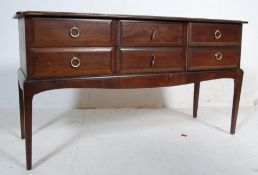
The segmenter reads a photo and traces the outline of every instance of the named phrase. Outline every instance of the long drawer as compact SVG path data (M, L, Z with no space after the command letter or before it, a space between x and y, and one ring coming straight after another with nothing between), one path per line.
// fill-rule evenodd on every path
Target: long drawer
M194 46L196 45L201 46L239 46L241 45L241 41L242 25L240 24L231 24L211 23L198 23L194 22L189 24L189 34L188 32L189 38L189 45Z
M158 72L168 72L181 71L185 70L185 60L184 48L182 47L171 47L161 48L157 47L153 48L149 48L143 47L145 48L121 48L119 52L120 56L120 72L123 73L144 73L149 72L153 73Z
M27 31L33 33L29 37L30 47L54 47L59 46L57 47L74 46L112 46L114 41L113 42L112 27L112 20L85 19L78 19L56 18L32 18L30 21L29 30Z
M175 22L159 22L137 21L131 21L123 20L121 21L120 22L120 45L123 46L168 46L179 45L179 46L183 44L183 23Z
M205 48L195 47L193 48L189 48L188 53L188 70L203 70L222 69L226 69L235 68L239 67L240 63L240 49L238 48L218 47L212 48L214 47L209 48Z
M69 77L77 76L100 75L112 74L112 68L113 48L36 48L34 49L30 49L31 60L30 65L29 74L32 78Z

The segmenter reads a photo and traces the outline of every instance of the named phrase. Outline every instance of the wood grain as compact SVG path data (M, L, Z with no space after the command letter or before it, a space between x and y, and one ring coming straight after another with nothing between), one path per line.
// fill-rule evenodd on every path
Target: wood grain
M174 45L178 46L182 46L183 44L183 23L165 22L157 22L137 21L121 21L121 38L120 45L123 46L174 46Z
M113 48L89 48L91 47L80 48L37 48L31 49L31 54L33 62L32 65L32 69L30 74L31 78L45 78L66 77L82 76L97 75L108 75L112 73L111 67L111 63L113 58ZM76 68L71 66L71 60L74 56L80 60L80 66Z
M203 48L197 47L193 47L195 48L189 48L188 53L188 70L201 70L222 69L227 69L238 68L240 65L240 50L239 48L217 47ZM215 56L218 52L222 54L222 56L221 60L217 60Z
M170 72L181 71L185 70L185 55L184 48L182 47L166 47L158 48L160 47L152 48L146 47L139 48L135 48L129 47L131 48L122 48L120 49L121 59L121 68L120 72L123 73L144 73L149 72L153 73L158 72Z
M32 25L33 31L32 30L33 35L30 39L30 47L49 47L80 46L112 46L114 41L113 42L112 27L112 20L86 19L76 19L54 18L30 18L30 24ZM75 38L71 37L70 31L72 34L76 35L77 31L71 29L74 27L78 28L79 32L79 36Z
M189 45L192 46L197 46L195 45L202 46L240 46L241 44L242 25L240 24L228 24L208 23L190 23L189 26ZM221 37L217 39L215 37L215 32L218 31L221 33Z
M97 88L120 89L166 87L194 83L193 117L197 116L200 82L210 80L225 78L234 79L234 92L230 131L231 135L235 133L236 124L242 84L243 72L240 68L240 59L242 32L242 25L245 21L220 20L216 19L181 18L163 17L96 14L53 12L17 12L16 16L19 20L20 48L21 65L18 71L18 80L21 132L21 138L25 137L26 149L26 164L29 171L32 167L32 103L34 95L48 90L66 88ZM74 57L78 58L76 63L81 63L78 67L71 66L71 61ZM217 29L223 34L217 39L213 36ZM214 55L219 52L223 55L219 61ZM73 37L70 32L75 26L77 30L72 30L73 35L79 34L79 37Z
M187 18L179 17L159 16L154 16L134 15L113 14L107 14L87 13L82 13L62 12L41 11L18 11L20 12L16 12L16 14L13 18L32 17L46 17L50 18L57 17L66 18L64 17L73 18L81 18L108 19L115 19L120 20L124 19L129 20L140 20L159 21L185 21L204 22L225 23L248 23L247 21L233 20L216 19L198 18Z

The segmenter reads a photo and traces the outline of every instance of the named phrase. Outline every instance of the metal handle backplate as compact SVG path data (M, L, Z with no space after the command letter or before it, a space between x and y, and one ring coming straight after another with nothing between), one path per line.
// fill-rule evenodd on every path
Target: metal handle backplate
M80 59L76 57L73 57L70 62L71 66L74 68L78 68L80 65Z

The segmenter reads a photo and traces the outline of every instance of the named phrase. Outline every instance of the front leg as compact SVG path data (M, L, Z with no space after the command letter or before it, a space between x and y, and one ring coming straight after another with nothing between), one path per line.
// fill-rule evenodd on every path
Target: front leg
M199 95L200 86L200 82L196 82L198 83L194 83L194 92L193 107L193 117L196 118L197 116L198 107Z
M26 158L27 170L30 170L32 166L32 102L34 93L33 92L28 86L24 85L24 100L25 122L25 138L26 154Z
M19 97L19 101L20 117L20 122L21 134L21 138L24 139L25 137L25 131L24 124L25 126L24 115L24 104L23 91L20 86L19 81L18 84Z
M243 70L240 69L238 73L238 75L236 79L234 79L234 92L233 101L232 112L231 123L230 134L234 134L235 132L236 125L238 112L239 106L240 97L241 93L242 84L243 76Z

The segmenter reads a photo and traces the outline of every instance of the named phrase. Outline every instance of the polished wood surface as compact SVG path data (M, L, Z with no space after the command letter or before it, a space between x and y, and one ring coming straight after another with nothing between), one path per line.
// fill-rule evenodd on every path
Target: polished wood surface
M29 26L31 29L32 34L30 34L29 41L30 47L54 47L73 46L71 47L78 46L113 46L112 24L112 20L82 19L65 19L55 18L51 19L47 18L32 18L29 22Z
M120 19L139 20L147 20L154 21L152 20L165 21L185 21L204 22L227 23L248 23L247 21L233 20L214 19L196 18L188 18L176 17L152 16L134 15L114 14L106 14L86 13L82 13L62 12L40 11L18 11L20 12L16 12L16 14L13 18L33 17L58 17L62 18L67 17L74 18L72 17L79 18L84 18L103 19L115 19L122 20Z
M188 70L204 70L219 69L223 69L238 68L240 65L240 49L236 48L221 47L217 47L213 48L213 47L209 48L205 47L205 48L196 47L194 48L190 48L188 51Z
M44 78L67 77L82 76L91 75L107 75L112 73L112 66L111 68L113 57L113 48L107 48L103 47L99 48L93 48L85 47L81 48L75 47L77 48L36 48L30 49L31 53L30 54L33 61L31 69L32 69L32 74L29 74L31 78ZM81 61L78 63L74 59L74 63L70 62L73 58L77 58ZM71 64L80 64L79 67L72 67Z
M21 134L21 138L24 139L25 137L25 123L24 116L25 118L24 114L25 116L24 111L24 103L23 99L24 99L23 95L23 91L20 86L19 81L18 83L18 87L19 97L19 101L20 117L20 124Z
M196 82L195 84L194 82L194 91L193 106L193 118L196 118L197 116L198 108L199 96L200 86L200 82Z
M123 46L171 46L176 45L178 46L183 45L183 36L186 36L182 33L184 32L183 23L163 22L159 22L137 21L120 21L121 28L120 45Z
M142 48L129 47L131 48L121 48L120 51L121 57L120 55L121 60L120 71L122 73L137 73L152 72L150 73L161 72L181 71L185 70L185 55L184 48L182 47L166 47L158 48L160 47L150 48L140 47Z
M189 45L193 46L197 45L208 46L241 46L241 42L242 24L228 24L208 23L190 23L189 26ZM216 35L217 33L217 37L216 39Z
M86 14L82 13L40 12L17 12L16 16L19 20L20 50L21 64L18 74L18 82L20 109L21 135L26 141L26 164L28 170L32 168L32 101L34 95L48 90L66 88L97 88L120 89L166 87L194 83L193 116L196 119L199 99L200 82L214 79L229 78L234 80L234 94L231 121L230 134L235 133L238 110L243 76L243 72L240 68L240 61L242 30L243 21L163 17L116 15Z
M179 72L168 73L142 74L133 74L102 76L77 77L69 78L47 79L29 80L25 80L23 72L20 68L18 71L19 75L19 82L25 87L30 88L31 92L35 95L42 92L49 90L55 89L70 88L93 88L116 89L124 89L147 88L166 87L182 85L187 84L204 81L216 79L228 78L233 79L239 79L239 74L244 71L240 70L223 70L219 71L215 70L211 71L207 71Z
M234 79L234 90L232 110L231 123L230 132L231 134L235 134L236 125L237 119L238 110L239 106L240 98L242 86L243 76L244 73L241 69L238 73L237 78Z

